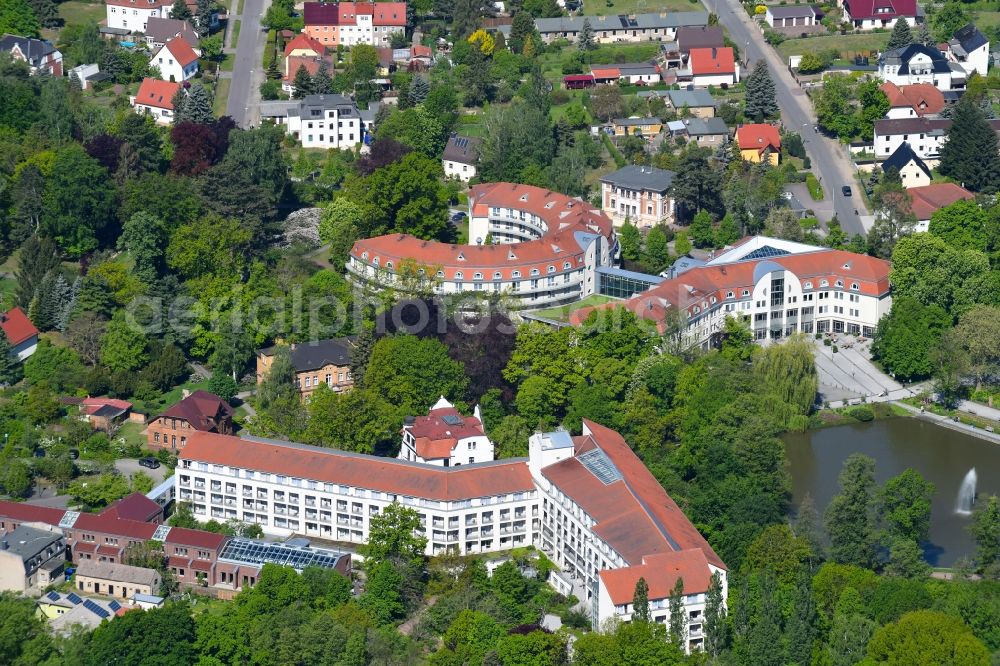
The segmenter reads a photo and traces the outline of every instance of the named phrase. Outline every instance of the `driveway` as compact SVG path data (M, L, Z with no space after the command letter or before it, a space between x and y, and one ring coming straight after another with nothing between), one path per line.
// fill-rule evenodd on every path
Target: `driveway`
M154 482L154 486L162 482L166 478L167 467L161 464L157 469L150 469L141 467L136 459L120 459L115 461L115 468L126 478L139 470L152 478Z
M842 146L835 140L827 138L815 131L816 120L810 99L793 78L778 54L765 42L760 28L746 13L741 4L735 0L702 0L708 10L715 13L741 51L743 58L741 75L745 77L756 61L763 59L768 63L776 90L776 99L781 111L782 122L787 129L799 132L812 163L812 170L816 173L827 199L833 202L835 211L842 228L848 235L864 234L866 229L859 215L867 215L863 200L857 195L849 198L842 195L840 189L843 184L855 185L855 171Z
M245 0L241 20L240 32L236 46L233 72L226 113L233 118L237 125L244 128L260 124L259 109L260 96L259 87L265 77L262 64L264 49L267 39L267 32L262 30L260 21L270 5L270 0ZM231 17L229 21L235 21L236 17Z
M819 382L819 390L822 401L832 403L864 397L868 399L880 397L898 399L911 395L912 391L879 370L870 360L868 354L870 342L862 343L852 342L854 337L841 334L837 336L838 352L834 353L831 346L826 346L819 340L815 341L815 357ZM852 344L846 348L844 344Z

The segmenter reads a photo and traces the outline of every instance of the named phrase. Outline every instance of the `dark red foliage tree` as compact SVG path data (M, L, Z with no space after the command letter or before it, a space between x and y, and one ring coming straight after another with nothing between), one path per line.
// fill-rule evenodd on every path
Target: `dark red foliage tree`
M358 174L362 176L368 176L377 169L381 168L401 159L412 150L409 146L389 138L382 138L373 143L369 154L361 158L355 163Z
M89 156L99 161L110 173L114 174L118 168L123 141L117 137L106 134L101 134L94 137L84 145L84 147Z
M228 133L235 126L231 118L227 117L213 123L205 124L183 121L172 127L171 140L174 146L174 154L170 164L171 171L179 175L196 176L220 161L228 147Z

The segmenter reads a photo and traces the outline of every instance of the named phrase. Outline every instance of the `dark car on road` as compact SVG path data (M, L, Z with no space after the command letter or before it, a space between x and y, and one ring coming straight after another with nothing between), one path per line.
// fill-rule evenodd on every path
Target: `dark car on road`
M151 469L155 469L160 467L160 462L154 458L150 457L146 457L139 460L138 463L140 466L145 467Z
M845 185L841 187L843 196L847 197L851 197L852 195L852 190L850 186Z

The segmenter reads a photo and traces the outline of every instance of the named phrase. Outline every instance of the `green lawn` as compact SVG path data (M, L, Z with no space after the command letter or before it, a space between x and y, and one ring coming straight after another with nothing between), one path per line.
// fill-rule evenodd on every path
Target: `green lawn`
M813 52L833 48L837 49L843 54L858 52L873 52L883 50L891 33L865 34L829 35L807 38L791 39L783 42L776 48L786 61L790 55L801 55L807 52Z
M235 47L238 41L241 25L241 20L235 20L232 31L231 43L235 49Z
M664 11L703 11L703 6L696 0L659 0L652 2L644 0L597 0L584 0L584 14L594 16L606 16L614 14L630 14L653 13Z
M532 313L537 316L556 321L563 322L568 322L571 313L581 308L587 307L591 307L618 300L612 297L594 294L588 297L579 302L557 307L536 311Z
M213 110L217 116L225 115L226 111L229 93L231 85L231 79L219 79L216 84Z
M219 66L220 71L231 72L233 71L235 59L235 54L225 54L223 59Z
M115 437L124 438L127 444L135 444L142 448L146 448L147 438L142 432L145 428L144 424L130 422L126 422L122 426Z
M974 13L974 22L980 30L985 31L995 26L1000 25L1000 11L982 11Z
M65 22L65 24L77 24L89 21L99 22L106 17L106 9L103 3L84 2L77 0L68 0L58 5L58 14Z
M244 6L244 0L238 0L238 2L235 13L239 15L242 15Z

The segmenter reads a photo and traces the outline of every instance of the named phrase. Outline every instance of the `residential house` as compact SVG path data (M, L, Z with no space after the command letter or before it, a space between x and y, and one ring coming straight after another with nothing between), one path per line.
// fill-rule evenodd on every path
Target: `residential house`
M594 40L599 43L637 42L646 41L673 41L681 27L708 26L708 11L693 11L691 12L665 12L628 15L622 14L612 14L604 16L566 16L551 18L539 18L535 20L535 26L543 42L548 44L558 39L565 39L573 43L577 40L585 20L589 21L594 34ZM499 30L509 36L511 26L501 26Z
M892 169L898 173L904 188L908 189L912 187L921 187L931 184L931 170L923 160L914 152L909 143L904 142L894 151L892 155L881 163L882 171L886 172Z
M332 78L334 74L333 57L324 55L319 56L299 55L293 55L286 58L284 64L285 68L285 72L282 79L282 90L291 97L295 95L294 80L300 68L304 68L310 77L314 77L319 71L321 67L325 64Z
M954 183L938 183L918 187L908 188L907 193L911 203L911 210L917 220L914 232L925 232L929 230L929 222L934 212L961 200L972 200L976 197L973 193Z
M716 106L715 100L706 89L695 89L693 90L672 90L666 91L667 106L679 115L700 118L715 118Z
M721 48L725 46L722 26L718 25L713 26L702 25L700 26L689 26L678 28L676 35L677 50L680 54L687 55L693 48Z
M62 531L55 527L41 523L32 522L19 525L0 535L0 592L9 591L24 595L36 594L40 590L50 585L60 583L63 577L66 558L66 541Z
M15 355L22 361L33 354L37 348L39 331L35 327L20 307L15 307L0 315L0 329L6 337Z
M101 72L98 64L92 63L90 64L81 64L69 70L68 76L72 78L76 78L80 85L82 90L86 90L90 89L96 84L111 78L108 74Z
M947 48L944 53L946 58L951 62L959 65L968 76L976 72L981 76L985 77L991 61L989 48L990 42L975 25L970 23L958 30L953 37L947 44Z
M64 593L49 591L37 601L38 614L49 621L49 627L54 634L61 636L70 636L76 627L91 630L95 629L102 623L136 608L132 604L120 604L117 600L92 597L82 597L74 592Z
M739 126L735 135L741 158L746 161L757 163L767 160L771 165L777 165L780 159L781 137L778 129L775 125L757 123Z
M614 135L618 137L629 136L640 136L648 138L656 136L662 131L663 123L660 118L652 117L632 117L628 118L619 118L612 121L612 131Z
M285 44L284 55L286 59L293 56L309 57L313 58L322 56L326 54L327 50L325 45L307 33L299 33L295 35L296 36ZM286 75L289 69L286 66Z
M921 44L911 44L905 47L884 52L879 56L878 67L878 75L882 80L900 85L923 83L931 84L943 92L965 89L967 78L965 70L957 63L949 62L937 48L925 46Z
M477 175L478 150L482 142L481 138L461 136L453 133L449 138L442 156L442 161L445 177L456 178L463 182L468 182Z
M295 384L303 398L308 398L321 385L325 385L335 392L347 391L354 385L351 373L351 360L354 338L345 337L291 345L289 349L292 364L296 372ZM259 350L257 356L256 371L257 383L260 384L266 377L279 348L275 346Z
M82 560L76 566L74 578L75 588L78 592L102 595L126 600L134 594L143 594L150 595L159 594L162 581L160 573L153 569L122 564L92 560Z
M768 5L765 14L765 22L773 28L789 28L815 26L818 22L820 14L816 8L811 5Z
M683 124L683 133L690 139L696 142L699 147L716 148L727 143L731 135L730 129L721 118L714 117L712 118L693 118L676 121Z
M675 174L674 172L650 166L628 165L601 178L601 193L602 209L612 220L616 228L620 226L627 220L641 228L649 228L657 224L670 222L673 217L673 201L668 192Z
M654 62L646 62L642 63L600 64L591 65L591 74L597 84L617 82L634 85L653 85L661 82L660 68Z
M63 57L60 51L48 41L8 34L4 34L0 39L0 51L9 53L14 60L27 63L32 75L43 71L54 77L63 77Z
M183 37L173 37L162 47L155 51L150 61L150 65L159 69L161 79L172 82L183 82L193 77L197 74L199 66L198 55Z
M95 429L109 433L116 427L129 418L131 411L132 403L122 400L103 397L88 397L83 399L80 405L80 412L84 419Z
M904 143L908 143L916 155L922 159L935 158L939 155L941 147L947 138L947 133L951 126L952 120L924 117L892 119L877 120L874 124L874 148L877 157L889 157Z
M161 17L151 17L147 22L145 33L145 42L153 49L157 49L163 46L172 38L179 37L185 41L195 52L200 54L198 36L191 24L183 20Z
M172 124L174 117L174 108L173 99L181 89L181 83L146 77L143 80L135 96L130 97L130 102L137 113L152 115L157 124L166 125Z
M911 27L915 25L920 11L916 0L843 0L844 19L852 24L855 30L891 29L898 19L904 19Z
M739 64L735 61L733 47L695 48L691 50L688 65L694 87L723 86L733 85L740 80Z
M927 83L910 84L901 86L891 82L885 82L880 87L889 99L890 108L885 118L893 119L935 116L941 113L945 106L945 100L943 94L934 85Z
M153 418L147 426L147 443L151 449L169 449L173 451L183 450L192 432L213 432L229 434L233 431L232 417L233 413L232 407L218 396L203 390L198 390L191 393L159 415Z
M148 21L153 18L170 18L173 0L106 0L106 24L108 28L126 30L131 33L146 33ZM197 11L192 11L193 16Z
M431 408L427 416L409 417L404 421L399 459L443 467L454 467L462 465L494 461L494 446L485 433L478 406L471 417L463 416L443 395Z
M342 2L336 3L314 2L305 2L303 10L304 24L304 32L332 50L341 45L348 47L358 44L386 47L391 46L391 34L405 32L407 7L405 2Z
M302 99L289 102L271 102L261 106L261 119L266 119L285 126L287 133L300 142L303 147L333 149L353 148L365 142L365 136L371 132L377 107L373 105L366 111L360 111L353 100L341 94L309 95Z

